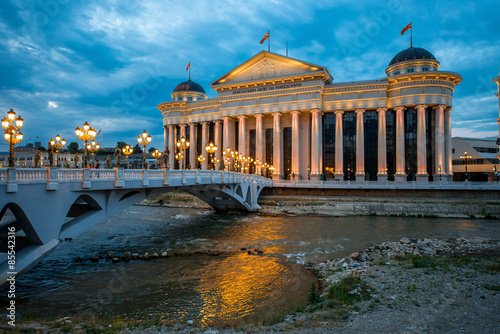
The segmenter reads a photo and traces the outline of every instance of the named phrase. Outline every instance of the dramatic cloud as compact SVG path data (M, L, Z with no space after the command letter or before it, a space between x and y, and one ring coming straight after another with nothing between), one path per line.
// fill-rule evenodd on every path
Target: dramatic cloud
M500 22L495 15L500 9L498 1L467 2L445 1L358 1L355 7L350 1L257 0L253 1L231 0L208 1L158 0L128 1L108 0L39 0L35 1L5 0L0 3L0 74L0 110L15 109L25 120L23 131L26 139L38 137L44 143L58 132L70 142L77 140L73 129L86 121L101 131L102 144L110 147L123 140L135 145L135 137L145 129L153 135L153 146L160 147L163 143L162 119L156 105L171 99L170 94L177 84L187 79L186 64L191 61L192 78L203 86L210 98L217 95L209 86L212 81L267 47L258 43L267 30L271 30L271 51L285 55L287 42L290 57L327 66L337 82L384 78L385 69L393 56L409 45L409 35L400 36L400 30L412 20L414 45L428 49L441 61L441 70L458 72L464 79L454 92L453 134L474 137L492 136L497 132L498 102L495 96L496 85L490 80L498 75L498 55L500 51ZM5 151L7 147L2 141L0 151Z

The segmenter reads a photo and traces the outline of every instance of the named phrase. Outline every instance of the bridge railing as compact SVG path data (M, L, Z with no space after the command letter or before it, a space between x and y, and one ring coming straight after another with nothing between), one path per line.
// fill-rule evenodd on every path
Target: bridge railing
M198 170L168 170L160 169L144 170L115 168L111 169L65 169L54 167L47 167L43 168L0 168L0 184L7 184L7 192L18 192L18 184L43 183L47 183L47 190L57 190L59 182L82 182L82 188L87 189L91 189L94 182L108 181L114 181L116 187L120 188L126 186L126 181L142 181L143 186L150 186L149 181L155 181L154 185L158 185L156 180L163 180L163 185L178 184L178 186L213 183L229 183L258 182L264 186L271 186L273 181L256 175L222 171Z

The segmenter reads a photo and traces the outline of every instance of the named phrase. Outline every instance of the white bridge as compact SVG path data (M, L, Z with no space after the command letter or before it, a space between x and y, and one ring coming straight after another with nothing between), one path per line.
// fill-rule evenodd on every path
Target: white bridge
M272 180L257 175L232 172L201 170L135 170L118 168L110 169L59 169L55 167L37 168L0 168L0 285L5 283L11 272L20 273L28 269L44 257L59 244L60 240L75 237L110 216L146 198L179 189L198 197L217 210L229 210L234 209L252 211L259 209L257 198L264 187L272 186ZM15 269L9 268L8 259L9 242L8 233L15 229Z

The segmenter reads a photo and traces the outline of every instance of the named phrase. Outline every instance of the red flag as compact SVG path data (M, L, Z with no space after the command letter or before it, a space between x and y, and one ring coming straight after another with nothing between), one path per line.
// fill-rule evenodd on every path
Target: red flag
M268 31L265 36L264 36L260 42L260 44L263 44L265 40L269 38L269 31Z
M188 69L189 69L191 65L190 66L190 62L189 62L186 68L186 71L188 71Z
M408 30L412 28L412 24L411 22L401 31L401 35L402 35Z

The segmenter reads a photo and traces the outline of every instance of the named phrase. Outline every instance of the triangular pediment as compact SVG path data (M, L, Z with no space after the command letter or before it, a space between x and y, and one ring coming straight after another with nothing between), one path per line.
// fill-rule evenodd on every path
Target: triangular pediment
M276 78L295 77L299 77L302 75L310 75L314 73L324 73L325 81L332 79L326 67L320 66L269 52L262 51L213 82L210 86L222 86L259 81Z

